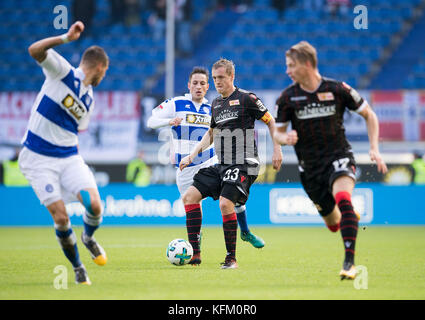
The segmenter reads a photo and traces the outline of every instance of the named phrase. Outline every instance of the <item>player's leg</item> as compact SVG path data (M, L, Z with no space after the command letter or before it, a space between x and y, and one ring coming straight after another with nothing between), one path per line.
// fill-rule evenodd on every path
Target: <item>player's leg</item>
M71 223L67 214L64 202L62 199L61 187L59 181L59 174L61 171L61 163L58 159L41 155L33 152L23 147L19 157L19 166L21 171L28 180L41 203L47 208L53 219L56 237L66 257L73 266L76 276L76 283L90 284L85 268L80 259L75 234L71 227Z
M182 198L186 213L186 222L188 237L188 239L192 246L194 251L194 255L192 259L189 263L193 265L199 265L201 262L201 257L200 242L202 221L201 200L207 197L211 197L216 200L219 198L221 181L217 166L211 166L209 167L200 169L199 172L194 175L193 179L193 183L184 194ZM186 167L183 171L187 169Z
M201 206L200 204L203 198L199 190L195 186L190 186L187 190L182 197L183 202L186 214L186 226L188 237L188 239L192 246L194 255L189 264L195 265L199 265L201 263L200 236L202 224L202 217Z
M70 221L66 211L65 205L63 201L59 200L47 205L47 208L51 215L54 221L54 226L57 239L66 257L71 263L74 269L76 277L76 283L81 284L91 284L89 279L85 268L80 259L77 244L76 236L73 230L72 230Z
M94 233L99 227L102 221L103 208L97 188L89 188L80 191L76 196L86 209L83 218L84 226L84 230L81 236L81 240L88 250L94 262L98 265L102 266L107 263L107 256L105 251L101 245L97 241L94 237Z
M250 243L256 248L263 248L265 244L264 240L261 238L252 233L249 228L247 223L246 210L246 206L237 204L235 207L235 211L237 215L237 220L240 227L241 233L240 237L244 241L246 241Z
M356 271L354 266L355 248L359 221L352 204L351 197L355 184L354 179L348 176L339 176L334 182L332 186L332 193L335 198L335 200L341 214L340 230L345 250L345 256L342 270L340 274L342 279L355 279Z
M227 251L225 260L222 267L224 269L232 269L237 268L236 255L237 226L238 225L235 210L234 203L230 200L220 195L219 201L219 205L223 220L223 229L226 248Z
M64 189L64 193L69 193L79 200L86 210L85 211L83 216L84 230L81 236L81 240L88 250L94 262L98 265L102 266L106 264L107 258L105 251L96 240L93 235L94 233L99 227L102 221L103 206L102 205L94 176L90 169L84 162L81 156L74 156L64 160L65 163L63 171L60 178L62 188Z

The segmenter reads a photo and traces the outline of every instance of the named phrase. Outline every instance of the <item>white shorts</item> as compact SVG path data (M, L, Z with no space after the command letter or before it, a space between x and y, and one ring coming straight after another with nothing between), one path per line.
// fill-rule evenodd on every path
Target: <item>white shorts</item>
M217 163L217 158L215 155L214 157L199 165L184 168L183 170L177 169L176 172L176 183L179 191L181 195L182 196L193 183L193 178L196 173L202 168L205 168L213 165Z
M46 156L36 153L24 147L20 153L18 161L20 170L28 180L40 201L43 205L47 206L57 201L62 200L66 203L78 201L77 195L81 190L86 189L93 188L97 189L96 181L93 174L80 155L76 155L65 158L58 158Z

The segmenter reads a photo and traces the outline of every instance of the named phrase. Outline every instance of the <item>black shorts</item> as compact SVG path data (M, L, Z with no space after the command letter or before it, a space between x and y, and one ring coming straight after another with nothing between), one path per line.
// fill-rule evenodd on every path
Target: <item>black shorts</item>
M193 186L199 190L203 198L211 197L215 200L222 196L236 204L244 205L248 199L250 186L253 184L257 177L257 175L248 175L248 171L251 166L247 164L240 165L224 165L216 164L216 165L201 169L199 171L194 177ZM250 170L249 173L253 173Z
M337 178L341 176L348 176L352 178L356 181L355 173L356 171L356 165L352 154L349 153L324 162L324 166L317 166L310 168L302 168L300 175L301 182L309 198L313 201L321 216L326 216L332 212L335 206L335 200L332 194L332 185Z

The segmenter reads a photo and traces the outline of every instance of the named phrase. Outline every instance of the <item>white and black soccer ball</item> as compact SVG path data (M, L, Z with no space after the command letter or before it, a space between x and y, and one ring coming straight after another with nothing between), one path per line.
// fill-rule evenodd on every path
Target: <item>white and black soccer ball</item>
M190 243L187 241L183 239L173 239L169 244L166 251L167 258L169 262L175 265L180 266L187 264L191 259L193 256L193 249Z

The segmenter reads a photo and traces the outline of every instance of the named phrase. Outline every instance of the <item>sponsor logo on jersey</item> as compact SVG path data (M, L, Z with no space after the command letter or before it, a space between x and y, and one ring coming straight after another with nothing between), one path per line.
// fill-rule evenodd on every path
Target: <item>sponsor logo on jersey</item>
M62 103L73 116L78 120L80 120L86 113L86 109L84 108L76 102L74 98L69 94L62 100Z
M296 115L298 119L307 119L325 117L334 115L336 112L336 105L324 106L319 105L321 104L317 104L313 103L308 105L302 109L298 110L296 110Z
M230 106L240 105L240 103L239 99L235 99L237 100L230 100L229 103Z
M224 110L218 114L215 118L215 122L218 123L238 118L238 115L239 111L234 111Z
M331 92L320 92L322 93L317 93L318 99L321 101L331 101L335 100L334 94Z
M190 124L196 124L209 125L210 123L210 116L191 114L187 114L186 117L186 122Z
M307 100L307 97L305 96L298 96L294 97L291 97L290 100L293 101L300 101Z

